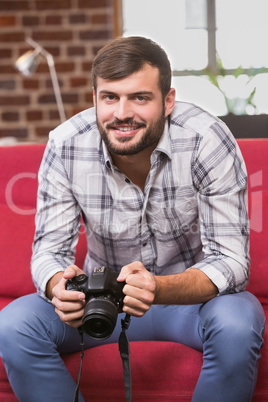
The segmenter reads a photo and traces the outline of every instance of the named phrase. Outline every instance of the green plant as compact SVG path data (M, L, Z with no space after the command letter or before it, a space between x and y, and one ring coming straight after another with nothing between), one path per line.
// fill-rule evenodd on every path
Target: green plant
M255 68L245 69L240 66L233 70L232 73L224 68L221 60L219 56L217 56L217 73L212 72L210 68L206 68L204 71L209 80L222 94L224 98L228 113L237 114L252 114L256 113L256 105L254 102L254 98L256 91L256 86L250 85L251 81L256 75L268 72L268 68L264 67L260 68ZM244 86L244 97L229 97L227 92L223 85L223 79L228 76L231 77L237 81L238 79Z

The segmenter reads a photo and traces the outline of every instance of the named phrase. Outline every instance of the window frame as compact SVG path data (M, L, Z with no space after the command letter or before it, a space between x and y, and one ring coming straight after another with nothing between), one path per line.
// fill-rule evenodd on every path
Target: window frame
M203 69L199 70L191 69L193 70L173 70L171 74L175 77L180 76L198 76L207 75L209 71L212 74L216 76L221 74L218 64L217 56L216 43L216 0L206 0L207 6L207 21L208 43L208 62L207 66ZM114 16L113 20L114 24L114 36L115 38L123 35L123 9L122 0L113 0L114 12ZM236 70L234 69L225 69L225 75L233 75ZM244 68L243 70L245 74L250 73L251 69Z

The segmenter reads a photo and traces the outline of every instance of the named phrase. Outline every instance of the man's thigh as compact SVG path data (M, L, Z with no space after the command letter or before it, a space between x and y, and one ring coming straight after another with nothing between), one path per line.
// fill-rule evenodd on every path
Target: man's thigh
M261 305L255 296L246 291L234 294L220 296L215 298L204 304L188 305L153 305L149 311L141 318L131 317L131 322L127 333L130 341L152 340L169 341L180 343L201 351L203 350L203 345L211 331L218 331L219 328L224 328L224 333L228 334L234 328L243 327L254 328L261 338L264 328L265 317ZM120 319L118 319L115 330L109 342L116 342L120 332Z

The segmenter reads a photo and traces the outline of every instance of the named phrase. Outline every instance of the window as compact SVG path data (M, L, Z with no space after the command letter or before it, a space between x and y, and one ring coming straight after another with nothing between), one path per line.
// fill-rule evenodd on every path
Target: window
M185 12L185 2L180 0L168 0L169 7L163 7L163 1L149 0L123 0L123 28L125 36L138 35L149 37L161 45L167 52L174 70L199 69L205 68L207 64L207 31L205 28L195 29L189 29L185 28L186 13ZM188 51L188 46L191 46L192 52Z
M153 39L165 49L171 62L173 73L173 80L172 84L176 89L178 99L196 103L217 115L223 115L230 111L238 114L249 113L268 113L267 95L268 91L268 52L264 41L268 36L268 26L267 22L268 8L268 0L169 0L165 2L161 0L122 0L123 30L123 36L140 35ZM208 70L211 78L215 80L220 90L208 80Z

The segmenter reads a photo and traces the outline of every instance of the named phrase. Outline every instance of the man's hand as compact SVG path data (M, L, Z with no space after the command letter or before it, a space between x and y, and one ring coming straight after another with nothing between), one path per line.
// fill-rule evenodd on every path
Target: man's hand
M82 318L84 310L85 302L85 295L83 292L75 291L70 291L65 289L66 282L67 280L84 273L81 269L74 265L67 267L65 271L57 273L49 282L47 288L47 294L49 298L49 292L51 296L52 303L55 307L55 311L59 316L62 321L71 326L77 328L82 324Z
M156 282L153 275L148 271L146 270L144 266L141 262L137 261L127 265L122 268L117 280L120 282L126 281L126 284L123 289L124 294L125 294L123 311L126 313L136 317L142 317L150 308L155 299L156 287Z
M123 293L125 294L123 311L131 315L138 317L142 317L150 308L152 304L180 305L204 303L218 295L218 289L204 272L195 268L191 268L181 273L162 276L154 276L148 271L145 268L141 262L134 262L123 267L117 279L120 283L125 280L126 284L123 289Z

